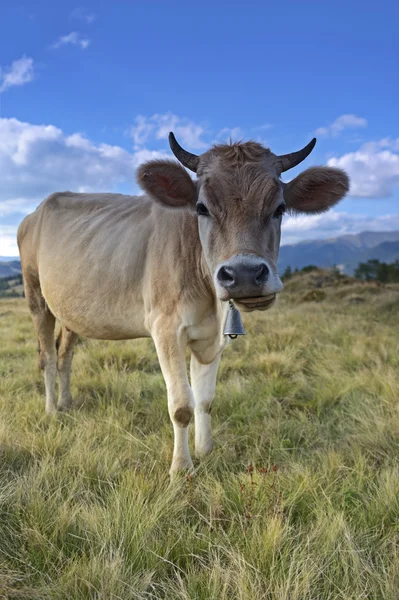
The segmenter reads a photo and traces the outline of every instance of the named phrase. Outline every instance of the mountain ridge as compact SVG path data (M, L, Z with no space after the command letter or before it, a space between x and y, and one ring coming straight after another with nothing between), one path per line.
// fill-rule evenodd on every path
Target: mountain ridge
M324 268L339 266L344 273L352 274L359 262L365 262L371 259L377 259L387 262L392 262L399 258L399 231L379 232L365 231L358 234L349 234L331 238L316 240L304 240L296 244L281 246L278 264L281 272L289 266L293 269L299 269L311 264Z

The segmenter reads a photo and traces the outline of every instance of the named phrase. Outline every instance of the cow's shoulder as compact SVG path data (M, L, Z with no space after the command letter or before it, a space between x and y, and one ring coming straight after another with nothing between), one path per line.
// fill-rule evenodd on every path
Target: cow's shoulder
M75 197L80 195L69 191L64 191L60 192L55 192L49 195L41 204L38 208L42 207L41 206L52 209L57 208L60 204L62 204L66 201L71 200Z

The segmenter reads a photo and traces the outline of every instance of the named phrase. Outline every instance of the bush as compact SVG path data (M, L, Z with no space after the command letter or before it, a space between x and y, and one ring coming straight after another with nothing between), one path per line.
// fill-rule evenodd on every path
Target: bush
M319 289L313 289L315 290L311 290L305 294L302 298L303 303L304 302L319 302L323 301L326 297L326 293L323 291Z
M372 259L364 263L360 263L356 269L354 274L356 278L365 281L378 281L384 283L390 283L399 282L399 261L397 260L392 263L387 263L381 262L377 259Z

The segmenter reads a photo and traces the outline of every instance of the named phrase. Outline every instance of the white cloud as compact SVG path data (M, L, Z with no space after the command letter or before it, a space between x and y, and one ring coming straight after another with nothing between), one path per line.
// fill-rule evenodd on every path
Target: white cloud
M2 184L0 188L0 211L8 206L15 210L19 210L35 201L40 201L51 192L59 190L94 190L113 189L123 183L134 183L135 169L139 164L151 158L159 158L167 155L160 152L143 149L135 153L131 153L121 147L104 144L96 144L81 134L66 135L63 131L52 125L34 125L17 120L2 118L0 122L0 171L2 175Z
M331 238L347 234L352 234L359 233L363 231L386 231L399 230L399 214L395 214L373 217L363 214L353 214L346 212L340 212L332 210L327 213L316 215L304 215L292 216L288 215L283 219L282 232L282 244L294 244L304 240L324 239Z
M150 117L146 117L142 115L137 116L135 120L135 124L129 129L128 134L132 137L136 149L141 147L142 145L151 140L162 140L167 139L170 131L173 131L179 142L188 149L204 149L207 145L202 138L205 132L205 128L184 117L180 117L171 113L164 114L155 114Z
M352 114L345 114L340 116L331 124L325 127L321 127L316 130L316 135L325 136L330 136L335 137L347 129L354 129L363 128L367 127L367 121L365 118Z
M56 49L64 45L68 45L69 44L78 46L82 49L86 49L89 45L91 41L87 38L84 38L80 33L76 32L72 32L64 36L61 36L52 46L52 48Z
M20 86L32 81L34 77L34 66L33 59L29 57L23 56L20 59L13 61L10 67L4 69L0 67L0 93L1 93L14 86Z
M155 129L155 123L151 122L151 118L149 118L139 115L135 119L135 124L129 129L128 134L132 137L134 144L136 148L140 147L147 142L153 133Z
M225 127L219 131L216 137L215 142L220 143L229 143L230 140L235 141L241 140L244 136L242 129L239 127L235 127L231 128Z
M87 11L82 7L78 7L71 12L70 17L70 18L75 19L82 20L89 24L91 24L96 18L96 14Z
M399 139L393 140L389 138L384 139L376 142L369 142L361 147L358 151L354 152L348 153L340 157L333 157L328 160L328 165L346 170L351 179L351 189L350 193L351 197L373 198L389 197L393 195L395 188L399 186L399 154L392 150L398 149L399 143Z
M187 118L178 116L172 113L167 113L163 114L155 114L149 117L140 115L135 118L134 123L126 132L133 139L134 147L137 150L147 143L159 140L166 140L170 131L173 131L179 143L189 151L204 151L209 148L212 144L221 143L228 143L230 140L237 141L250 137L241 127L225 127L221 129L216 133L208 128L205 124L197 123ZM265 142L259 138L259 133L268 130L273 127L271 124L263 124L250 130L258 133L257 140L261 143Z
M396 152L399 152L399 138L386 137L380 140L368 142L363 144L362 149L371 152L376 152L382 149L387 148Z
M2 180L0 188L0 254L9 256L16 255L16 232L18 224L24 215L32 211L46 196L55 191L69 190L79 192L116 190L121 185L126 185L132 194L138 191L135 181L135 170L141 164L150 159L171 157L169 153L142 148L136 152L131 153L121 147L104 144L95 144L79 132L68 136L60 129L52 125L35 125L17 120L2 118L0 122L0 169Z
M18 256L19 252L16 240L16 227L12 226L4 226L0 224L0 256Z
M265 124L260 125L254 128L254 132L255 131L269 130L273 128L273 124L269 123L265 123Z
M9 215L12 215L18 213L27 214L35 207L34 203L29 205L29 199L22 197L16 197L10 199L0 200L0 219L3 220Z

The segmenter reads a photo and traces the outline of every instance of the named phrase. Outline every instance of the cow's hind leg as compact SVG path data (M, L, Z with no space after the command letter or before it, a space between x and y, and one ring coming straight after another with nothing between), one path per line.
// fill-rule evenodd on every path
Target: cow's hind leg
M31 314L38 338L39 366L42 370L44 374L46 397L46 412L51 413L56 411L55 387L57 370L56 361L56 353L54 333L55 327L55 317L50 311L42 295L38 276L32 272L24 272L24 284L25 294Z
M59 387L58 410L65 411L71 407L72 401L70 390L70 379L74 347L78 338L77 334L74 333L64 326L62 326L57 339L56 345L58 357L57 364L59 379Z
M167 388L168 400L168 409L174 431L174 447L172 463L170 470L171 477L178 471L192 468L192 461L190 455L188 443L188 426L194 412L194 397L188 380L185 357L186 341L184 334L179 334L174 323L166 319L155 324L152 334L156 347L161 368Z
M213 449L213 441L211 425L211 417L210 413L215 394L217 374L221 356L220 354L212 363L205 365L199 362L194 353L192 353L190 366L191 382L195 400L195 449L196 455L200 457L206 455Z

